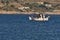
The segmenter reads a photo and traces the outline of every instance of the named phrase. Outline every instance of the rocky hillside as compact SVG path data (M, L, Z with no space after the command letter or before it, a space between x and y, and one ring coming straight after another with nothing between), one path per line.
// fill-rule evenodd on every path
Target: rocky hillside
M60 0L0 0L0 10L13 11L21 11L19 12L23 11L17 8L28 6L29 7L30 7L29 11L37 11L35 10L40 11L42 8L44 12L45 11L58 10L59 9L60 11ZM37 2L46 2L51 4L53 6L50 8L45 6L45 4L41 5L36 3ZM32 3L30 2L36 2L34 3L30 4ZM24 10L27 11L29 10ZM23 4L24 2L25 4ZM27 2L28 3L26 3L26 2ZM57 3L58 3L58 4L57 5Z
M0 0L0 4L2 2L10 1L8 2L38 2L42 1L45 2L43 1L48 2L60 2L60 0Z

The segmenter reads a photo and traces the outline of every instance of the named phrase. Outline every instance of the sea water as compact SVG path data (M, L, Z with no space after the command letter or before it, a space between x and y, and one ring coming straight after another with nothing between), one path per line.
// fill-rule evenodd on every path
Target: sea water
M50 15L50 17L48 21L32 21L27 18L31 15L25 15L19 14L21 15L17 14L12 15L4 14L6 15L1 14L0 17L0 40L60 40L60 15Z

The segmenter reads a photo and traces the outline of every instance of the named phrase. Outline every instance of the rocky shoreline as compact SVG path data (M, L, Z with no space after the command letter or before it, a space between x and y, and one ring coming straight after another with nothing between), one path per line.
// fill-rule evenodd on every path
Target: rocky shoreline
M11 11L0 11L0 14L33 14L37 12L23 12ZM59 11L58 13L54 12L45 12L45 14L47 14L54 15L52 14L56 15L60 15Z

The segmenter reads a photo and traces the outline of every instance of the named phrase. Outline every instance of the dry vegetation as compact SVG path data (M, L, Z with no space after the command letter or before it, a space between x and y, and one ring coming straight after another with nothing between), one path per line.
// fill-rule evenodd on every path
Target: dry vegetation
M57 10L59 12L58 10L60 10L60 0L0 0L0 12L2 10L7 12L8 11L13 12L11 11L20 12L54 12L52 11L56 12L53 10ZM20 7L30 7L30 9L26 9L22 10L18 9ZM46 7L45 4L51 4L53 6L49 7ZM43 5L36 2L44 2L44 4Z

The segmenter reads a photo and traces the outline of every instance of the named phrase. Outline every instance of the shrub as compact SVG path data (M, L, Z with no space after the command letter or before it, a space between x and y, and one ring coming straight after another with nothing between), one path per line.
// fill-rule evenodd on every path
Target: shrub
M12 5L10 6L14 8L16 6Z

